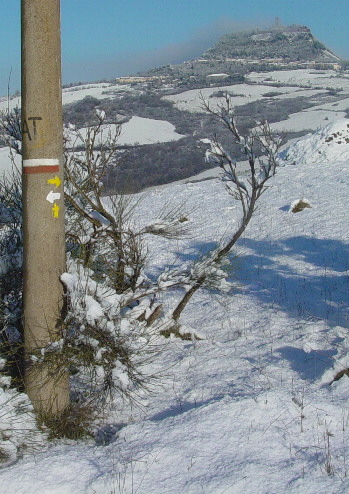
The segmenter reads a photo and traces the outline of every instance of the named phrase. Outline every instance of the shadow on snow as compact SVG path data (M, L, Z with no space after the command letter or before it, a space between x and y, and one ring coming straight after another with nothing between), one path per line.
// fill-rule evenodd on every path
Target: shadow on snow
M327 239L320 239L309 237L293 237L276 243L245 238L240 241L239 246L253 252L242 257L241 268L237 274L242 284L248 284L250 293L260 301L264 303L273 305L286 312L292 317L315 319L322 319L333 325L340 325L346 327L349 319L348 304L349 278L348 274L349 264L349 246L340 241ZM297 261L302 263L297 270Z
M304 380L314 381L321 377L327 369L333 365L333 358L337 351L335 350L311 350L310 352L306 352L302 349L290 346L285 346L277 350L277 353L280 354L281 358L289 361L292 370L298 373L299 376Z

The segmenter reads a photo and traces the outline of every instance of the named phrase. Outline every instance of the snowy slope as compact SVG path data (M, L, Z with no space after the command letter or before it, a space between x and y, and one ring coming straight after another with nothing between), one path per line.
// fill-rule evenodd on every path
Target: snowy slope
M291 163L301 164L314 163L325 163L329 161L344 161L349 160L349 119L339 119L321 128L314 133L306 135L284 152L283 155L284 159Z
M299 112L290 114L286 120L281 121L271 124L272 129L278 132L284 132L310 130L315 130L329 122L334 122L345 117L345 111L349 106L349 98L343 98L343 99L334 103L325 103L321 105L317 105Z
M108 446L89 440L76 443L60 441L44 452L26 456L15 464L0 471L0 483L5 492L20 494L105 494L115 493L162 494L305 494L344 494L349 492L347 453L349 434L348 394L349 382L347 376L329 386L334 376L333 365L337 359L336 370L348 365L348 326L349 214L347 203L349 184L349 160L347 144L343 144L343 155L328 138L345 130L346 121L341 121L301 140L286 152L296 163L279 169L238 247L239 256L231 275L238 287L228 295L199 293L184 315L184 322L203 333L207 339L200 341L161 340L162 352L150 367L161 380L152 393L139 395L140 409L117 403L109 418L116 432ZM178 264L210 248L237 224L238 204L231 201L218 178L196 183L177 183L151 189L139 206L139 222L149 221L168 202L184 204L193 222L189 238L174 242L157 238L150 244L150 258L156 261L155 269L168 264ZM305 197L312 206L297 214L288 211L292 202Z

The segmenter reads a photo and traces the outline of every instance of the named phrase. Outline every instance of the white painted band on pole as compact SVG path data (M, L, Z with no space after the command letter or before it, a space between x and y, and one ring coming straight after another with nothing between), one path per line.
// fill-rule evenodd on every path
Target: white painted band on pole
M39 159L27 159L23 160L23 166L26 167L37 167L44 166L42 167L51 166L59 166L59 160L57 159L45 159L41 158Z

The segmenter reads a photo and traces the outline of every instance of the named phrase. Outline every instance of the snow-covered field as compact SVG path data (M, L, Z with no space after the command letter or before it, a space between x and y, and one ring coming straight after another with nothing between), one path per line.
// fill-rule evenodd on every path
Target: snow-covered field
M77 86L69 88L64 88L62 92L62 99L63 105L79 101L87 96L91 96L98 99L105 99L110 97L115 92L121 93L131 90L130 85L123 85L107 83L98 83L96 84L89 84L81 86Z
M349 97L344 97L344 98L333 103L325 103L321 105L317 105L299 112L290 114L288 119L271 124L271 128L276 131L288 132L291 131L300 131L305 129L314 130L330 122L334 122L339 119L345 117L345 110L349 108Z
M206 99L214 110L223 100L218 94L227 91L231 96L233 105L237 107L260 100L267 99L272 92L274 102L288 98L306 97L314 99L314 106L299 112L293 113L285 120L271 124L274 131L290 132L306 130L315 130L320 127L345 116L349 106L349 74L328 70L297 69L248 74L246 78L250 83L189 90L177 94L164 96L163 99L173 102L178 109L193 112L202 112L202 98ZM180 139L182 137L169 122L137 117L133 117L130 121L123 125L123 131L118 142L122 145L138 143L142 145L157 142L163 142ZM64 89L62 93L63 104L68 104L81 100L87 96L91 96L100 99L120 97L124 94L134 94L142 92L144 88L136 88L129 84L98 83L72 87ZM316 97L324 92L339 90L337 97L342 99L332 102L318 103ZM14 98L8 103L6 98L1 98L0 103L0 111L15 107L20 105L20 98ZM283 87L275 87L279 83L287 85Z
M174 125L166 121L139 117L134 116L127 122L121 125L121 132L117 141L118 145L143 145L161 142L175 141L180 139L184 136L176 132ZM111 125L107 125L102 129L102 133L97 137L96 143L98 144L107 136L112 139L115 135L117 128L114 124ZM85 139L87 135L87 129L83 127L80 131L82 138ZM81 138L74 141L76 146L82 143Z
M175 141L180 139L184 136L175 132L175 126L166 121L138 117L134 116L131 120L122 125L121 133L118 142L120 145L133 144L137 143L140 144L151 144L157 142Z
M246 84L237 84L235 85L188 90L178 94L165 96L162 98L173 102L178 109L193 112L203 112L202 98L209 99L210 105L214 108L223 101L223 98L213 96L218 92L228 92L231 96L232 104L236 107L244 105L261 99L271 92L280 93L273 98L277 99L288 98L302 96L312 97L321 92L321 90L305 89L298 87L291 87L287 86L279 88L272 87L269 85L258 84L254 85Z
M329 122L333 122L344 117L346 113L333 110L324 110L320 108L316 109L312 109L290 114L288 119L271 124L272 130L279 132L292 132L303 131L304 129L311 130L315 130Z
M338 72L330 70L295 69L293 70L289 70L252 73L247 76L247 79L253 82L258 82L258 84L279 82L294 85L299 85L302 87L317 87L325 89L329 88L338 89L342 89L345 91L349 91L349 77L348 73L340 74Z
M184 323L198 330L206 338L200 341L162 340L162 351L150 367L160 378L152 394L140 394L138 409L118 402L109 418L111 442L105 446L93 440L59 441L44 451L26 455L16 463L0 471L0 483L4 492L20 494L200 494L345 494L349 491L348 466L349 412L348 402L349 384L347 376L331 384L336 372L349 366L348 311L349 271L349 214L348 210L349 164L348 120L343 120L312 136L306 136L285 153L290 160L272 180L238 248L231 275L236 282L236 289L226 294L199 292L184 314ZM150 257L156 269L169 264L178 264L208 250L237 225L239 206L228 196L219 178L194 183L176 183L151 189L142 200L138 212L140 222L152 220L167 202L183 204L191 219L190 236L178 241L155 238L150 245ZM292 202L305 197L311 206L298 213L289 212Z
M164 96L163 98L173 102L178 109L193 112L203 112L202 98L206 99L214 110L224 99L214 95L221 91L226 91L231 94L232 104L237 107L268 97L269 93L274 93L273 98L276 104L279 99L302 97L312 98L325 91L339 90L342 99L332 103L315 104L311 107L302 111L290 114L288 119L271 124L274 131L295 132L306 130L315 130L329 122L333 122L345 116L345 112L349 107L349 74L338 74L338 72L328 70L324 71L305 69L294 70L276 71L261 73L252 73L246 77L252 84L243 84L190 90L174 95ZM274 87L277 83L288 84L283 87Z

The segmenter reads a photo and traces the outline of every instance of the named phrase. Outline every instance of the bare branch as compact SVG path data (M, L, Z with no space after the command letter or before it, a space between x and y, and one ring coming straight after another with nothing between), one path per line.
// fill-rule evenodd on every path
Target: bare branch
M247 136L240 135L235 119L235 115L231 100L226 92L223 104L219 104L215 110L211 107L209 102L202 98L202 107L228 129L231 135L232 142L239 145L249 164L249 171L246 178L246 183L239 175L237 169L237 163L223 147L220 143L216 135L209 141L211 149L206 152L206 159L218 164L222 171L222 179L228 192L232 197L240 202L242 212L240 222L238 227L224 244L213 251L210 260L212 266L217 268L229 253L246 229L256 208L256 203L266 188L267 181L275 175L278 164L278 154L282 141L281 137L273 135L269 125L265 122ZM187 291L172 313L172 317L176 322L189 301L196 291L206 284L208 276L204 270L198 272L198 276L192 280L191 288ZM255 150L258 146L262 156L257 158Z

